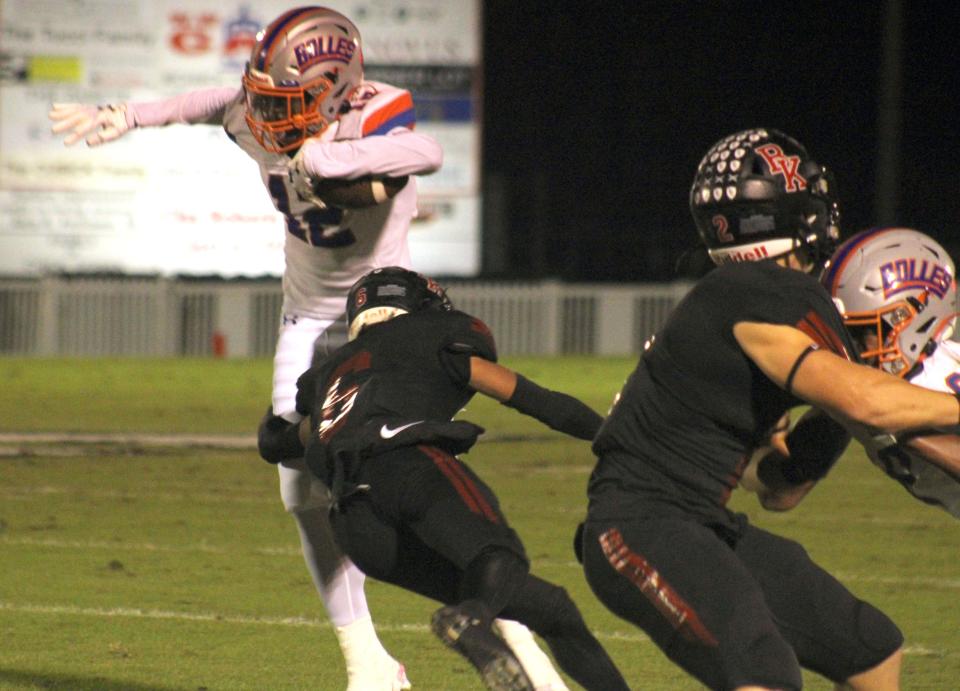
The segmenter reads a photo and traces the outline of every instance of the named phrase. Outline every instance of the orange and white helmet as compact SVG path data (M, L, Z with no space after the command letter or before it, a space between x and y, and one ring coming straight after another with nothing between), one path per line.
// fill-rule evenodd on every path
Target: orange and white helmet
M342 114L352 93L363 80L363 63L360 34L357 28L347 17L329 8L311 6L293 9L278 17L259 34L243 77L247 109L246 120L251 133L266 151L281 153L298 149L306 139L319 134Z
M935 349L938 343L951 335L957 315L957 289L954 263L943 247L927 235L912 229L893 227L872 228L856 234L839 246L821 274L821 282L830 291L854 339L861 347L861 356L889 373L904 376Z

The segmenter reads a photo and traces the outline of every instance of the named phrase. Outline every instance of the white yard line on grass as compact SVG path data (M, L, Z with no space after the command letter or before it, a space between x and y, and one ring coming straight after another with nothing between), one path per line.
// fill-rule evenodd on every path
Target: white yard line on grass
M178 545L163 545L152 543L133 543L113 541L63 540L48 538L19 538L0 536L0 544L13 545L47 547L62 549L130 551L139 551L173 553L187 553L196 552L218 554L236 554L236 549L217 546L206 543L197 543ZM299 547L279 547L253 548L249 552L274 556L303 557Z
M42 605L30 603L16 603L0 601L0 610L18 613L60 616L83 616L101 618L115 618L119 617L164 620L286 627L298 627L318 629L329 629L332 625L325 620L296 617L261 617L205 612L183 612L120 607L106 608L53 605ZM649 637L641 633L629 631L594 631L597 639L638 643L650 643ZM404 623L400 624L386 624L378 621L377 630L386 632L428 634L431 629L425 624ZM904 654L940 657L953 656L953 652L937 650L918 645L908 645L904 647Z
M84 616L102 618L114 618L119 617L164 620L219 623L324 629L333 627L328 620L299 617L282 617L233 615L210 612L185 612L119 607L107 608L54 605L46 605L0 601L0 611L30 614ZM377 626L378 631L397 632L430 633L430 627L425 624L404 623L400 624L388 624L378 621ZM649 638L643 634L624 631L602 632L593 632L598 638L634 642L648 642Z

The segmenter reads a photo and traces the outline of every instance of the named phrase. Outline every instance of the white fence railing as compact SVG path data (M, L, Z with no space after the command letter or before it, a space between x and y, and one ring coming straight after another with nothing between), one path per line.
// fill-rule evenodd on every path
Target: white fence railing
M36 279L0 279L0 355L59 356L199 356L258 357L272 355L282 303L279 280L210 280L122 277L50 276ZM639 353L645 342L689 288L688 283L637 285L567 284L556 282L496 282L449 280L444 282L456 307L483 319L493 329L501 355L545 355L568 354L625 355Z

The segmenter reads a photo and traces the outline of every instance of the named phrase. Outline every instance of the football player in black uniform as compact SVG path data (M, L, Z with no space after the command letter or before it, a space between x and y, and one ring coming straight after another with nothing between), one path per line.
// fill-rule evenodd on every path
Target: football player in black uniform
M510 649L490 628L495 616L520 621L545 639L562 669L587 689L610 691L628 688L619 672L586 625L565 590L531 575L523 544L507 522L491 489L456 455L468 449L483 430L468 421L451 421L477 390L576 438L591 440L602 422L598 414L575 398L545 389L498 363L493 337L482 321L453 309L440 285L412 271L394 267L372 271L355 284L348 295L349 342L298 380L297 410L309 417L296 426L268 414L261 428L260 453L273 462L305 454L307 466L330 488L333 500L332 522L340 548L368 575L445 603L433 616L432 629L447 644L472 661L490 689L534 689Z
M838 236L838 213L831 176L794 140L776 131L757 129L730 135L713 146L700 163L691 192L691 208L700 234L718 267L701 279L675 310L640 358L593 443L598 460L590 479L588 516L577 540L589 586L613 613L641 627L672 661L712 689L801 689L801 666L854 689L898 689L902 635L894 623L875 607L858 599L810 559L801 545L757 528L725 506L752 457L755 486L764 508L783 511L796 505L840 456L851 437L957 422L958 402L952 395L924 390L861 364L830 296L810 273L827 257ZM805 403L812 406L783 439L789 408Z

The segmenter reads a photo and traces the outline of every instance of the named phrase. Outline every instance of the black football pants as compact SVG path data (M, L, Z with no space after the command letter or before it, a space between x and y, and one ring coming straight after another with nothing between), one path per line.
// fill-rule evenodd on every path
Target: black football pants
M331 517L338 544L365 574L450 605L476 597L477 592L464 592L485 579L470 570L499 552L505 562L519 562L521 567L504 571L513 582L505 585L491 599L504 595L506 603L499 612L492 606L494 616L518 620L543 637L563 670L589 690L616 691L628 688L602 647L588 630L578 610L564 589L529 574L524 548L517 534L510 528L491 489L462 461L432 446L403 447L364 461L350 481L370 488L346 498Z

